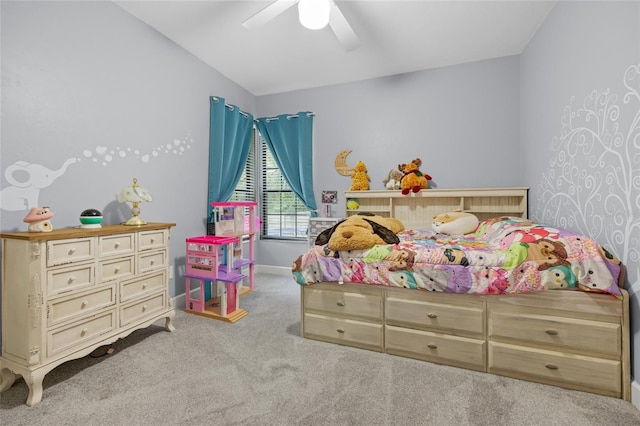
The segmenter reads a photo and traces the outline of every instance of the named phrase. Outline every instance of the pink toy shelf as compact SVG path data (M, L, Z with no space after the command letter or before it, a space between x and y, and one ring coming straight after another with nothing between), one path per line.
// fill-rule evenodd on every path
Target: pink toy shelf
M234 323L248 314L239 305L239 298L253 291L254 285L254 250L255 236L260 228L260 220L255 217L256 202L214 202L212 205L215 231L216 235L197 236L186 239L186 267L184 276L186 284L186 312ZM248 256L243 256L243 244L248 244Z

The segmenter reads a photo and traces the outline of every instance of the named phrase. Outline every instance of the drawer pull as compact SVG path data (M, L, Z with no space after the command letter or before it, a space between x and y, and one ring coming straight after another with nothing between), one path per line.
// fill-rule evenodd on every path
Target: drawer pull
M437 345L433 344L429 344L426 346L430 349L437 349Z
M150 238L150 242L152 245L155 241L155 239L154 238Z
M437 318L437 314L430 313L426 316L429 316L427 317L433 319Z
M81 330L81 334L79 335L84 336L87 334L88 330L88 328L84 328Z
M341 307L345 306L345 303L343 302L337 302L337 306L341 306Z
M145 312L147 309L147 305L143 305L142 307L142 311Z
M549 329L545 331L547 334L552 335L558 335L558 331L553 329Z
M147 284L147 283L143 283L142 286L143 291L145 288L146 290Z
M114 249L118 249L120 247L120 243L118 242L117 241L114 245Z
M75 253L76 251L76 249L75 248L71 248L70 250L69 248L68 254L71 255Z
M345 332L344 329L339 328L338 330L337 328L337 332L340 333L344 333Z
M553 364L546 364L545 367L551 370L558 370L558 366L557 366Z
M87 307L89 302L86 300L84 301L83 301L81 305L81 309L83 309Z
M68 284L72 284L76 280L75 276L70 276L68 280Z
M116 267L114 270L114 274L116 274L120 272L120 267Z
M155 261L153 260L152 259L149 263L151 266L154 265Z

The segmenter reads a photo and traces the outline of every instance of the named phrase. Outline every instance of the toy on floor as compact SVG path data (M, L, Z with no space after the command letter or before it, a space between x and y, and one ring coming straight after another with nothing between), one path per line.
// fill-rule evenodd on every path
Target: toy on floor
M479 222L478 218L474 215L470 213L466 213L459 210L452 211L434 216L433 215L432 228L437 233L453 235L462 235L472 233L477 229Z
M369 188L370 177L368 176L367 171L366 165L362 161L358 161L351 176L352 182L350 189L351 191L360 190L368 190Z
M402 195L407 195L411 191L416 193L421 189L428 189L428 180L432 180L431 176L420 171L419 168L422 163L421 158L417 158L407 164L399 164L397 169L403 173L400 186L402 190Z

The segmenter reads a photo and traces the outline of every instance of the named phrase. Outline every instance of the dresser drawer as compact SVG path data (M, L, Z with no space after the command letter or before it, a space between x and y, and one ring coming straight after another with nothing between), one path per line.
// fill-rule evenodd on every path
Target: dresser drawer
M132 255L127 257L108 260L101 260L98 266L98 283L105 283L116 280L125 279L135 274L135 256Z
M125 302L136 298L140 298L152 293L162 290L166 288L166 275L164 271L163 272L136 278L128 281L124 281L120 283L120 302Z
M73 318L87 315L116 303L116 290L115 285L107 287L103 287L98 290L68 297L51 300L47 303L47 313L48 325L52 326Z
M100 236L98 242L99 257L106 257L118 255L125 255L135 253L135 234L130 233L128 234L121 234Z
M304 288L304 298L305 310L309 310L320 311L324 313L336 314L378 321L382 321L383 298L381 292L371 294L356 292L345 292L308 288Z
M166 292L163 292L156 295L138 302L130 304L121 308L120 317L120 326L125 326L134 322L143 320L154 315L154 314L163 310L168 306Z
M421 300L412 300L392 296L388 296L386 300L385 315L386 324L406 327L457 332L461 334L477 335L479 337L484 337L485 322L484 305L480 302L475 306L460 306L451 304L437 303Z
M585 351L594 352L619 358L622 350L622 333L620 324L547 315L504 312L495 306L489 314L489 336L491 340L513 339L518 341L545 345L552 350L556 347L560 350L572 349L578 353Z
M154 249L163 248L168 245L168 239L169 235L167 231L163 230L156 230L152 231L144 231L138 233L138 249L142 251L143 250L150 250Z
M137 269L138 273L143 273L167 267L167 254L166 250L160 250L162 251L157 251L141 253L138 256L138 265Z
M485 371L485 340L474 339L399 327L387 325L385 329L385 345L387 353L411 357L438 363L463 367L481 371Z
M68 349L78 350L84 344L88 344L103 335L116 329L116 310L114 309L91 317L85 320L66 327L63 327L47 332L47 342L48 356L52 356L62 352Z
M361 347L379 351L383 351L383 326L380 324L314 314L306 313L304 316L304 337L314 338L335 343Z
M575 385L591 389L600 389L611 395L620 396L621 388L621 363L617 361L557 352L494 342L489 342L489 371L495 373L518 378L529 378L533 377L561 385Z
M81 238L47 241L47 265L48 267L89 260L93 260L95 256L95 238Z
M47 270L47 294L50 296L93 286L95 283L95 268L93 263L87 264Z

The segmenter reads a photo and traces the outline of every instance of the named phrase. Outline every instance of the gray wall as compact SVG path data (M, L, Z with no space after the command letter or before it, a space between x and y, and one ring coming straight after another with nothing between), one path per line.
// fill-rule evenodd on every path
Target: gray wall
M640 363L640 307L637 293L640 289L640 155L640 6L640 2L559 2L521 55L521 123L520 132L523 179L530 187L530 216L539 221L576 230L591 235L627 265L627 287L629 291L633 342L632 354L634 377Z
M28 211L23 198L28 191L39 206L50 206L55 215L52 220L54 228L79 225L78 216L86 208L102 210L106 223L118 223L129 217L130 205L117 204L116 194L135 178L154 195L154 202L141 205L142 217L149 221L176 223L171 240L172 264L176 266L176 280L170 283L171 296L185 292L180 270L184 263L184 239L205 233L204 221L206 214L209 123L209 95L223 96L250 112L254 109L256 98L111 2L19 2L1 1L2 90L1 157L0 230L27 230L22 220ZM69 160L70 164L58 178L40 179L23 171L13 173L11 179L19 183L8 181L5 172L9 166L21 161L30 163L33 170L43 167L56 170Z
M519 56L502 58L339 85L259 97L257 109L259 117L310 110L317 114L314 120L314 191L321 210L321 190L335 190L341 193L350 187L351 179L337 173L334 166L336 155L344 149L352 150L346 161L352 167L359 159L367 165L371 189L384 189L382 182L390 170L417 157L423 159L421 170L432 176L431 186L441 188L523 186L519 163ZM303 248L304 244L263 241L259 246L259 259L265 264L289 267ZM335 210L335 216L342 216L345 208L342 196Z

